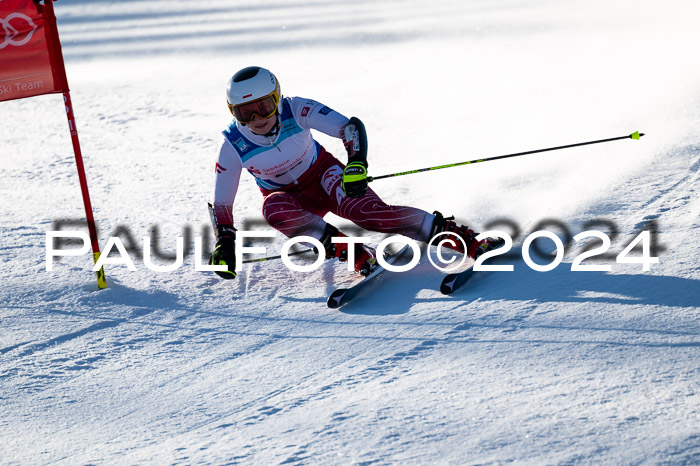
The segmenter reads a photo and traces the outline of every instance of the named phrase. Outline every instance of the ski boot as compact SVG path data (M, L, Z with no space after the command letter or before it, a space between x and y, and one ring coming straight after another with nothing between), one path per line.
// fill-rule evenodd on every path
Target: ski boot
M436 211L433 214L435 217L431 231L429 240L439 233L446 232L454 233L464 240L467 248L465 252L463 243L459 241L449 241L444 243L445 246L461 253L466 253L470 258L475 259L484 253L502 246L506 242L501 238L485 238L480 241L475 240L478 234L464 225L458 226L454 221L454 216L444 218L440 212Z
M320 241L324 246L326 253L326 259L331 259L336 258L341 262L346 262L348 259L348 248L350 244L345 242L337 243L330 242L333 237L348 237L333 226L327 223L325 231ZM377 266L376 251L372 248L359 243L354 245L354 271L364 276L368 276Z

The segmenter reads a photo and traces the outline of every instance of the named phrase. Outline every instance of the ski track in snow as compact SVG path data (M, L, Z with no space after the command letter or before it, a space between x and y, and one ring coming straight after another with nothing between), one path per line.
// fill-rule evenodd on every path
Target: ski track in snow
M255 63L270 68L279 76L284 94L316 98L344 113L361 117L369 130L373 175L641 131L642 141L624 141L380 181L375 188L383 198L449 214L481 231L487 223L505 219L521 228L511 258L515 272L479 272L450 298L438 293L441 276L423 259L413 271L382 276L371 292L332 312L324 304L329 292L352 281L342 265L328 263L308 274L297 274L273 262L250 265L231 283L195 270L191 251L181 269L168 275L149 272L135 253L136 273L121 266L106 266L109 289L97 292L87 256L55 259L53 273L45 270L45 233L59 222L84 218L60 97L48 96L2 103L0 268L0 463L345 464L497 464L518 461L534 464L696 464L700 462L700 267L700 138L700 66L688 57L700 47L692 0L661 6L651 2L564 4L551 1L400 2L392 0L354 2L352 12L344 3L309 0L290 3L138 1L59 0L56 9L101 245L115 232L134 249L157 226L160 251L172 255L175 235L210 236L206 206L213 184L212 169L222 130L231 118L222 100L226 81L236 69ZM560 220L576 235L589 223L614 237L606 260L612 272L572 272L569 268L583 245L573 245L555 271L535 272L519 258L522 241L542 219ZM614 259L642 228L652 228L661 261L645 273L638 264L615 264ZM234 213L244 229L267 228L260 221L260 196L251 178L243 176ZM319 140L334 154L342 154L342 144L319 135ZM283 241L278 237L264 245L275 255ZM334 220L345 232L364 233Z

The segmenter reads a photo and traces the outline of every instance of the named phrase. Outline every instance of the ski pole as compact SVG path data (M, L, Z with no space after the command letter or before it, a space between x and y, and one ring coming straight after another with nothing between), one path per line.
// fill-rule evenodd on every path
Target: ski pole
M370 182L381 179L441 169L454 167L471 164L513 157L531 154L549 151L557 150L607 142L626 139L634 139L639 140L645 133L636 132L626 136L615 137L606 139L584 142L566 145L535 150L510 154L491 157L455 163L402 172L372 177L367 177L367 181Z
M267 261L281 259L283 255L278 255L276 256L272 256L254 259L245 260L241 263L251 263ZM287 256L292 256L299 255L311 252L315 252L314 249L309 249L300 251L288 253Z

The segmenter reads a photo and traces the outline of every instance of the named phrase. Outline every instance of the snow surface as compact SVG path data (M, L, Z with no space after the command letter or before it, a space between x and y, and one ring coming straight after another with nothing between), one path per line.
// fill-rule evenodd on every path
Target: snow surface
M410 272L385 276L374 292L338 311L325 308L327 294L350 280L343 266L329 262L310 274L294 273L275 261L246 267L232 283L195 270L192 253L175 273L154 273L135 257L136 273L120 265L106 266L109 289L97 291L89 256L56 259L53 272L45 271L45 235L59 221L85 218L60 95L1 103L0 228L0 464L174 463L449 464L700 463L700 232L700 85L698 1L439 1L155 1L59 0L56 10L101 246L111 236L131 234L137 248L155 225L161 249L170 253L183 231L209 235L206 205L213 187L213 166L222 130L231 120L223 98L226 81L239 68L257 63L275 71L285 94L315 98L344 113L361 117L369 130L371 171L374 175L643 131L643 138L377 181L374 187L385 200L452 214L480 231L498 219L509 219L528 235L542 219L556 219L576 234L588 228L617 233L608 259L612 272L570 272L578 245L553 272L536 272L517 259L514 272L481 273L452 297L438 293L441 276L425 259ZM647 222L655 220L660 261L645 273L639 264L616 264L613 259ZM240 227L261 229L260 196L251 178L244 176L235 208ZM334 154L343 154L341 142L318 136ZM284 241L279 236L266 247L275 255Z

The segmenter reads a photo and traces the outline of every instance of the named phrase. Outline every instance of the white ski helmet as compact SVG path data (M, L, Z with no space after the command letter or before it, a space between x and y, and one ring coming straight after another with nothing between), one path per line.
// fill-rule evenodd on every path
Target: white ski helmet
M268 118L276 112L281 113L282 109L282 101L279 82L275 76L269 70L255 66L251 66L242 69L234 74L228 82L227 91L227 102L230 110L234 117L242 123L249 123L255 114L261 118Z

